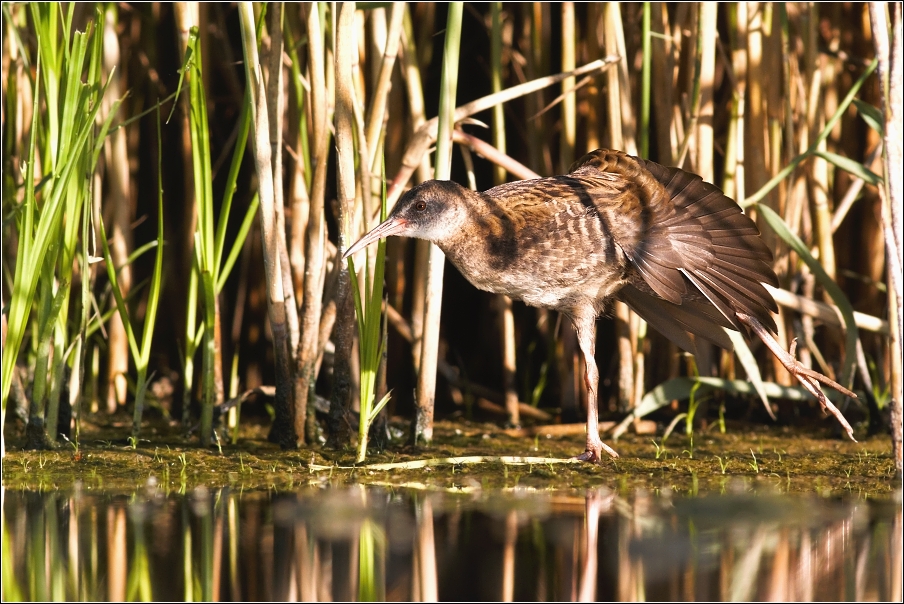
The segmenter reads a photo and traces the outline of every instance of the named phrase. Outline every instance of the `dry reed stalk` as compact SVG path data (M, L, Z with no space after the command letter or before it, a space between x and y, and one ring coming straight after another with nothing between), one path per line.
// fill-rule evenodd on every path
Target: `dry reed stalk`
M314 436L313 411L309 411L308 403L314 392L323 307L326 229L324 211L330 135L327 121L328 95L324 37L319 9L316 5L306 5L307 53L310 109L311 119L311 165L313 170L307 226L304 243L305 253L304 278L300 326L300 341L296 356L296 391L301 395L296 397L294 413L294 432L298 438L310 442Z
M549 72L549 62L548 53L550 37L550 6L544 3L523 3L525 14L525 39L523 45L527 61L526 72L528 80L534 80ZM544 101L544 94L540 91L527 97L527 113L531 117L528 127L529 141L545 141L547 129L547 116L543 113ZM529 165L531 169L547 175L553 171L548 145L529 144L530 161Z
M622 125L622 117L620 111L620 100L619 72L610 68L605 76L607 82L606 89L606 102L607 132L609 139L609 146L614 149L626 151ZM618 7L613 3L609 3L604 6L603 15L603 37L605 52L611 56L616 56L622 59L617 53L618 46L614 32L616 25L611 22L613 19L620 20L618 16Z
M689 42L686 33L692 25L689 11L693 9L694 5L690 3L682 3L677 6L674 17L671 23L672 57L670 64L672 71L668 74L668 79L676 93L672 100L670 123L670 134L674 151L672 156L671 165L680 166L679 158L681 145L685 138L685 117L688 111L688 100L684 91L686 85L681 78L686 79L687 63L692 57L690 52L686 50Z
M810 159L809 171L794 179L786 210L785 219L793 231L798 233L805 203L811 198L816 216L816 228L820 251L819 257L828 274L834 278L834 255L830 232L826 233L827 219L830 215L828 204L828 162L818 156ZM812 14L805 14L804 19L805 32L803 53L805 74L798 73L795 61L789 61L789 87L792 92L799 88L794 85L796 75L801 87L809 92L804 95L803 110L805 119L800 130L801 147L806 150L811 139L816 138L825 124L824 114L820 109L823 90L822 71L817 46L816 25ZM813 356L820 363L823 373L834 379L834 373L826 370L825 363L813 340L814 324L811 316L804 314L801 318L800 329L804 345L799 348L799 358L804 367L811 368ZM809 272L805 273L801 290L805 296L813 298L816 282L815 277ZM787 117L791 120L795 94L788 101ZM818 147L821 151L826 149L826 141L822 140ZM815 12L815 6L810 6L804 11ZM829 255L824 248L827 244Z
M500 93L487 95L456 108L453 120L458 122L472 115L488 109L497 104L504 103L555 84L567 77L586 75L604 70L613 63L612 57L602 60L593 61L569 73L543 77L504 90ZM423 124L409 143L402 159L402 165L387 190L387 205L392 206L402 194L403 188L424 157L432 143L437 140L437 119L433 118Z
M383 58L387 43L388 11L380 7L366 11L362 11L363 19L362 29L359 36L361 60L365 63L366 82L362 82L371 86L367 104L368 109L367 116L373 101L373 96L378 85Z
M806 142L818 135L819 128L809 129L808 109L811 93L819 94L820 86L811 86L813 79L805 80L806 76L800 73L798 60L787 59L798 54L797 49L792 49L788 33L788 17L786 6L769 4L765 19L767 31L765 53L768 73L782 73L782 86L767 87L766 111L768 116L769 173L774 176L795 156L794 141L797 137ZM776 208L789 224L796 218L797 224L791 230L809 242L814 228L810 189L810 172L801 169L789 181L775 188ZM786 257L789 275L801 278L805 295L811 294L816 282L807 265L801 265L797 255L786 247L781 240L776 239L776 265L782 266ZM798 334L795 321L780 307L777 319L778 335L777 340L783 349L788 349L795 337L802 335L805 341L812 328L809 317L803 317L802 333ZM793 385L794 381L789 373L782 370L773 357L774 381L785 386ZM801 362L808 368L812 365L811 345L807 344L800 349Z
M406 9L404 3L393 3L392 8L389 28L386 37L386 45L382 55L382 60L379 73L373 95L367 115L367 139L369 146L368 154L370 170L374 171L378 169L378 149L380 148L381 132L389 118L386 108L393 68L395 64L400 44L402 27Z
M520 425L520 411L516 386L516 375L517 363L515 329L512 307L512 299L500 294L495 297L499 311L502 358L503 385L505 393L505 408L507 416L507 423L516 426ZM502 91L502 51L504 35L502 17L502 3L494 2L491 8L492 16L491 39L491 87L493 94ZM492 137L497 151L504 155L506 148L506 134L503 107L497 104L493 108ZM506 172L502 165L494 164L494 184L498 185L506 182ZM458 141L461 131L455 130L452 138Z
M126 142L126 128L121 128L110 134L104 145L104 157L109 186L105 188L105 213L112 219L104 222L112 224L110 245L114 264L120 268L117 280L123 296L127 296L132 287L132 270L128 258L134 246L131 224L132 193ZM108 326L108 347L106 411L111 414L119 407L125 405L128 392L127 377L129 370L129 344L125 328L119 315L114 313ZM122 96L121 80L119 39L115 32L115 9L107 10L104 24L105 34L104 70L109 78L109 93L102 98L103 114L108 113L114 102ZM52 435L55 441L55 430L51 430Z
M283 279L275 203L273 160L270 136L270 123L268 101L256 40L253 9L250 2L239 5L245 61L246 78L251 88L252 118L252 150L259 183L261 231L267 287L268 316L273 337L276 369L276 399L277 419L273 425L274 434L280 445L286 448L295 448L297 440L293 427L292 418L294 394L293 390L286 311L286 298L283 286Z
M786 15L783 4L764 3L763 25L764 29L764 46L763 63L766 74L781 74L781 86L771 85L764 87L768 134L768 170L770 177L778 173L793 155L794 124L790 106L793 84L791 76L791 61L785 59L792 54L781 19ZM776 201L774 208L779 215L783 217L787 199L787 184L783 183L775 189Z
M725 173L723 180L723 189L726 195L740 203L744 202L745 192L745 156L744 133L747 78L747 4L742 2L728 7L730 24L729 29L733 94L730 125L726 144Z
M798 61L787 61L784 68L786 87L789 92L785 102L787 145L794 145L794 139L798 141L797 153L804 153L819 130L811 126L818 119L815 114L819 111L818 95L821 87L812 85L821 78L814 74L815 63L818 59L815 55L815 41L805 45L803 62L805 67L805 73L801 74L798 68ZM809 195L810 172L806 170L799 170L790 177L788 200L785 205L783 218L792 232L803 234L809 240L809 230L806 234L802 230L811 227L808 218L810 214ZM783 52L791 53L789 46L786 41ZM792 157L796 154L789 149L788 156ZM798 117L798 124L793 123L794 117Z
M355 29L355 3L346 2L340 6L336 28L334 65L336 82L335 129L337 160L337 202L339 213L339 258L350 245L356 190L354 112L355 97L353 75L353 63L357 63L357 37ZM351 410L352 384L352 358L355 321L348 265L338 260L339 265L336 304L337 314L332 337L335 346L334 381L330 407L329 436L328 444L334 447L346 446L350 439L351 427L347 419Z
M561 87L563 98L561 108L561 127L559 141L559 173L566 173L575 159L576 109L575 78L569 77L562 80ZM573 2L562 2L561 9L562 28L561 33L562 47L561 72L573 71L576 65L575 48L577 40L575 21L575 8Z
M904 426L904 377L902 367L901 341L904 334L904 276L901 271L904 266L904 209L904 175L901 168L904 163L902 140L904 133L902 102L904 87L902 80L904 53L901 48L904 35L902 28L902 10L900 4L888 5L872 2L869 6L870 21L876 53L879 60L879 75L885 130L884 134L885 186L879 190L883 198L883 224L886 241L886 256L888 268L889 314L892 335L890 345L892 446L898 480L904 472L902 433ZM891 12L892 24L888 23L888 12Z
M509 297L498 294L497 298L501 327L503 386L505 394L505 408L507 416L507 424L519 427L521 415L516 386L516 336L512 305L512 301Z
M607 128L613 148L623 150L630 154L635 155L637 151L633 125L633 111L629 96L630 86L627 77L627 58L619 5L615 3L606 3L603 12L604 43L607 54L619 57L617 64L618 69L610 69L607 74L608 83L607 90ZM632 334L631 310L622 302L614 302L615 326L619 359L617 400L619 409L625 411L633 408L635 404L635 356L632 341L637 341L636 332Z
M502 2L493 2L491 6L492 15L491 36L491 89L494 94L502 90L502 73L503 47L506 43L504 39L506 35L504 29L508 23L503 21ZM506 151L506 132L503 106L497 105L492 108L492 136L493 144L503 155ZM498 164L493 168L493 182L497 185L506 183L506 170ZM507 43L509 56L511 56L511 38Z
M424 309L424 302L426 298L426 283L427 265L430 251L429 242L418 239L415 243L414 276L412 282L412 299L411 318L413 338L412 349L412 361L415 372L419 372L421 364L421 349L423 341Z
M415 44L413 30L407 5L403 22L403 71L405 78L407 97L412 128L416 134L427 122L426 117L417 48ZM430 243L423 240L415 240L415 250L414 273L412 284L411 326L413 335L412 352L412 361L415 372L419 371L423 330L426 266ZM430 167L428 155L423 153L415 170L416 183L430 179ZM401 265L401 255L405 248L398 246L389 246L397 255L392 264ZM387 206L393 205L393 199L388 199Z
M524 180L531 179L539 179L541 176L529 168L490 144L472 135L457 129L453 133L453 141L462 145L466 145L472 150L504 171L509 173L516 178Z
M715 182L714 163L714 137L713 126L715 74L716 60L717 18L718 4L709 2L701 2L696 5L696 10L691 13L695 18L694 47L694 74L692 79L690 116L685 131L685 138L677 159L677 165L685 165L683 155L687 152L690 168L708 182ZM718 370L716 358L722 355L715 347L705 342L701 342L697 347L696 366L701 375L716 375Z
M436 370L438 362L440 316L442 297L445 256L436 244L430 244L426 272L423 334L422 339L420 364L415 395L415 417L412 424L411 439L412 443L432 441L436 378ZM434 178L448 181L451 171L452 134L459 114L455 107L455 100L458 82L462 3L453 3L449 5L444 51L438 117L430 121L436 124L436 152L434 166ZM387 190L387 197L391 196Z
M653 115L655 122L655 132L658 155L654 158L665 165L672 166L677 153L676 137L671 136L672 130L671 126L673 111L672 94L673 88L672 83L674 70L673 51L673 40L670 35L666 4L661 2L651 4L651 30L654 35L651 45L651 75L653 82L657 83L653 97Z
M701 94L701 60L703 40L703 33L700 27L700 4L688 4L684 29L687 35L681 56L682 71L679 75L683 76L680 82L686 89L681 108L683 137L681 138L675 164L691 171L698 172L697 161L697 123L699 118Z
M610 100L613 110L619 114L618 128L622 139L622 146L616 147L632 155L637 155L635 111L631 98L631 88L628 64L628 54L624 34L624 27L619 3L611 2L606 4L604 12L606 31L606 47L610 56L615 57L615 66L609 72L610 82L614 87L614 95Z
M748 62L747 95L747 116L744 154L747 159L745 190L759 190L762 184L769 180L770 174L768 166L770 155L774 157L775 153L768 143L772 140L767 119L769 88L766 84L771 81L767 74L772 73L767 56L771 25L771 11L762 3L749 3L749 9L747 57ZM779 245L779 238L759 220L760 231L767 245L777 257L775 269L781 278L789 272L790 265L783 267L778 262L782 257L775 253ZM778 359L771 359L775 381L783 385L790 385L791 377L784 371ZM780 313L777 318L779 343L783 349L787 349L787 332L784 325L784 314ZM773 189L762 202L775 210L778 206L777 192Z
M639 98L638 157L651 158L650 143L650 130L651 126L650 115L651 92L652 86L651 76L652 70L652 34L651 25L652 19L650 2L644 2L639 12L641 23L640 37L639 42L636 38L632 41L639 46L641 57L641 63L639 71L639 82L634 87L635 94Z
M586 148L590 150L600 148L600 124L599 107L600 90L595 80L591 80L585 90L582 104L585 108L582 112L586 126L583 130L586 137ZM593 60L603 55L600 33L601 12L599 3L590 3L587 7L587 26L585 38L586 46L586 54L582 60Z
M631 319L631 310L621 301L614 302L615 330L619 360L617 404L618 410L624 412L631 410L636 405L636 384L634 367L635 357L634 350L632 346Z
M302 26L298 21L300 14L293 11L286 12L287 21L285 29L290 37L288 48L292 62L293 71L290 89L293 93L292 102L288 104L288 116L290 144L295 150L289 152L293 159L289 183L287 204L290 209L291 221L289 228L289 259L293 280L293 289L298 296L303 292L304 286L305 248L304 241L310 210L310 202L308 191L311 170L308 162L307 130L309 122L310 100L306 101L306 95L302 81L304 66L294 48L294 40L298 38L298 32ZM296 347L294 354L298 354Z
M763 53L764 39L763 8L761 3L749 3L749 17L747 35L747 77L746 130L744 134L744 153L747 160L745 190L758 190L762 184L770 180L766 167L767 150L766 141L765 91L766 75L763 63ZM769 248L775 250L775 236L766 234ZM769 200L770 207L775 207L770 193Z
M828 161L818 155L811 158L809 164L809 196L812 201L814 233L819 251L819 259L829 276L835 279L836 271L835 253L831 227L832 212L829 203L829 193L830 189ZM809 130L811 140L816 138L825 126L825 90L834 89L834 81L823 81L826 69L823 58L816 47L818 41L816 29L817 6L809 6L810 17L804 20L809 26L805 41L806 82L809 86L809 97L806 126ZM817 148L817 152L828 150L828 143L823 138Z
M295 282L286 238L285 203L283 185L283 121L287 104L287 90L284 83L284 72L283 3L274 3L268 7L267 15L270 43L267 53L268 68L267 95L270 141L272 156L272 180L274 188L274 208L279 265L282 282L283 302L288 340L286 344L284 360L277 358L277 363L284 362L289 393L288 404L295 414L299 412L298 399L306 396L305 384L298 377L296 356L300 340L300 328L297 303L295 296ZM296 430L296 442L304 440L303 433ZM218 361L217 366L221 371L222 363Z
M717 20L718 4L710 2L700 2L699 7L699 29L698 34L701 41L700 68L700 106L696 132L696 159L697 173L707 182L715 182L714 165L714 133L713 122L715 109L713 100L714 96L716 60Z

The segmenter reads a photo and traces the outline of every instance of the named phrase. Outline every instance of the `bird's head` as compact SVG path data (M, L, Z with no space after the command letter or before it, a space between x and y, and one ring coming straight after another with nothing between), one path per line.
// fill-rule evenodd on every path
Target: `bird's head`
M469 198L477 194L451 181L431 180L416 186L403 195L397 203L386 220L366 234L349 248L343 256L343 260L379 239L393 235L423 239L439 244L449 240L461 232L467 220Z

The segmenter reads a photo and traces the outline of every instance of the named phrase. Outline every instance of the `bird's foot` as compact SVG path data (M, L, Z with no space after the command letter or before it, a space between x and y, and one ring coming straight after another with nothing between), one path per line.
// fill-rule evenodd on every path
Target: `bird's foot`
M792 375L799 381L801 385L817 399L824 411L834 416L852 441L856 441L853 435L853 429L836 406L827 398L820 388L820 384L831 388L849 397L856 399L856 394L828 377L804 366L795 358L796 346L796 339L792 341L789 351L784 351L769 331L754 317L741 313L737 313L737 318L750 327L788 371Z
M619 456L617 452L602 441L598 436L595 438L588 436L585 452L575 457L575 459L596 464L602 464L602 452L604 451L612 458L618 458Z
M789 352L784 355L776 355L786 370L794 376L802 386L818 400L824 411L834 416L852 441L856 441L853 435L853 429L836 406L827 398L820 388L819 383L827 386L851 398L857 398L856 394L826 376L805 367L793 356L796 348L796 339L791 344Z

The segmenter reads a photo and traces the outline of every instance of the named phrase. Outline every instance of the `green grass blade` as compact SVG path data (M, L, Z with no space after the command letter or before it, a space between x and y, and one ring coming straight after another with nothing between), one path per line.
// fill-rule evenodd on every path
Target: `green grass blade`
M99 101L80 115L80 121L74 131L65 133L73 142L67 143L68 155L61 164L54 167L55 177L49 187L45 188L43 204L35 225L36 202L34 178L34 160L27 162L24 216L21 224L18 260L9 309L7 341L3 351L2 407L5 411L13 371L36 289L39 273L33 268L43 266L47 252L56 239L52 235L58 232L69 188L70 179L85 167L81 157L89 139L94 136L95 120L101 105ZM33 101L32 127L29 148L30 157L35 158L36 142L39 135L40 95L36 89ZM59 125L49 97L45 97L44 104L51 109L47 111L48 121L59 133ZM40 77L44 57L40 52L37 63L36 82L44 80L46 92L48 79ZM98 136L102 141L119 101L104 122ZM97 161L95 154L88 163L92 170ZM55 85L51 84L49 90L56 90ZM106 85L101 92L101 97L106 91ZM49 43L44 48L53 46Z
M217 294L221 291L232 270L239 255L252 225L258 209L260 201L259 193L256 192L249 205L242 223L235 237L226 260L220 267L216 287Z
M855 98L863 84L875 70L878 64L878 58L874 60L852 87L839 105L834 115L827 121L825 126L807 150L794 158L777 174L755 193L747 198L740 205L744 208L750 207L765 198L777 185L794 171L798 165L816 151L821 143L829 136L835 125L839 121Z
M101 325L107 322L113 314L119 312L115 304L102 313L98 313L89 317L89 321L86 328L86 339L92 335L101 328ZM129 292L124 299L127 305L142 292L144 288L148 283L150 279L145 279L130 288Z
M187 45L181 69L177 70L179 74L179 78L174 98L178 99L182 89L186 73L191 70L191 65L194 59L193 54L193 45L192 34L196 35L196 32L190 32L189 37L189 41ZM175 111L178 102L174 101L171 111L166 120L168 125Z
M872 185L876 186L882 182L882 178L861 163L840 155L827 151L815 151L813 154L820 157L839 168L846 171Z
M854 98L853 102L857 109L862 119L875 131L884 137L884 118L880 109L864 101Z
M250 89L246 89L238 133L221 205L215 240L215 256L214 265L220 270L225 244L227 226L239 172L244 156L251 124L251 104ZM241 248L244 238L236 238L232 245L232 251Z
M389 398L388 394L375 406L376 377L382 355L382 306L386 242L385 238L378 242L374 268L374 276L372 282L369 276L369 255L364 267L365 279L365 288L362 296L352 258L348 258L350 279L354 298L359 332L360 394L360 412L357 462L362 462L366 457L367 438L370 426ZM381 175L383 184L381 200L380 219L385 220L387 213L387 203L384 161Z
M18 263L14 274L12 293L8 308L7 325L7 335L2 354L2 415L0 421L5 427L6 407L16 360L24 335L27 321L37 283L37 271L26 268L36 266L31 263L34 224L35 200L35 151L38 132L38 121L40 101L39 87L36 86L33 101L28 161L26 162L24 212L21 222L17 253ZM36 64L36 82L40 82L41 68L41 57L39 53Z
M158 141L158 214L157 247L151 284L148 296L142 339L140 364L146 368L150 357L150 351L156 319L162 281L164 238L163 189L162 171L163 167L161 123L159 109L156 122Z
M383 396L379 402L375 405L371 411L368 419L368 423L371 424L374 422L379 414L389 401L391 397L391 390Z
M117 271L114 264L102 218L98 223L98 227L100 231L102 245L106 268L111 287L122 322L126 331L130 349L132 355L135 360L140 359L138 344L124 299L116 278Z

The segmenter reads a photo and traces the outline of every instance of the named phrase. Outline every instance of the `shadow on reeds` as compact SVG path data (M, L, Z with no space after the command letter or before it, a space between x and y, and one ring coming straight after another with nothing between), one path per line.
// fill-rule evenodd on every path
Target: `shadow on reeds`
M603 488L569 495L518 488L490 495L366 487L341 488L324 486L287 493L197 489L185 495L167 494L155 482L134 493L93 493L81 487L69 492L6 491L4 495L3 600L482 600L897 600L902 594L902 518L900 492L891 500L791 497L742 489L728 496L691 498L655 496L639 491L627 498Z

